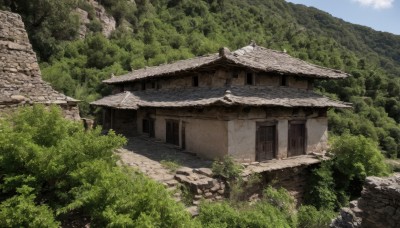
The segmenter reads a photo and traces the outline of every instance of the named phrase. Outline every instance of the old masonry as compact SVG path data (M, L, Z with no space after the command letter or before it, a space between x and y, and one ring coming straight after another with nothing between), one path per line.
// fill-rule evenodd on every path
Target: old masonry
M79 111L77 104L78 100L69 97L56 91L46 82L42 80L40 71L36 56L29 41L28 36L21 18L18 14L16 14L4 11L0 11L0 116L8 113L12 113L18 107L40 103L41 104L49 105L53 104L61 107L65 116L70 119L76 120L80 120Z

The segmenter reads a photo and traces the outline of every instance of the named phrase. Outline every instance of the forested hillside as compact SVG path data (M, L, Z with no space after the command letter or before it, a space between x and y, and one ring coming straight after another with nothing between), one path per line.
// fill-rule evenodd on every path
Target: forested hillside
M97 18L92 3L82 0L0 0L0 8L20 13L26 25L32 44L40 59L43 78L48 81L58 90L68 95L84 101L81 105L81 110L84 115L94 114L87 103L109 93L109 89L100 83L112 74L118 75L128 71L146 66L162 64L199 55L216 52L221 45L234 49L247 45L252 39L259 45L278 50L287 50L289 54L320 65L343 70L354 76L343 81L329 82L319 81L317 89L329 96L354 103L354 110L330 110L330 130L337 135L348 131L353 134L362 134L379 143L383 152L390 156L397 156L400 146L400 36L375 31L369 28L345 22L319 10L289 3L282 0L109 0L97 0L116 21L117 28L108 39L100 33L102 24ZM90 31L84 39L77 39L80 22L75 8L81 8L87 12L91 21L87 25Z

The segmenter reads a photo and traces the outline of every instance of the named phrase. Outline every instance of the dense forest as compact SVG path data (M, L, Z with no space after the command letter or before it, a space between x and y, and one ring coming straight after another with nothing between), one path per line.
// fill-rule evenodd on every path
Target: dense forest
M384 156L393 157L400 156L400 36L376 31L366 27L347 23L319 10L276 0L97 0L116 21L116 28L108 38L101 33L105 23L99 20L98 11L91 0L0 0L0 9L18 13L22 16L32 44L40 62L43 78L51 83L54 88L81 101L80 108L82 115L95 115L97 110L91 108L87 103L110 93L110 88L100 83L112 74L120 75L133 69L162 64L214 52L224 45L233 50L249 44L253 39L258 45L277 50L285 50L291 55L310 62L348 72L353 76L341 81L317 81L316 91L329 97L353 103L353 110L330 110L329 114L333 159L312 172L304 205L296 209L293 198L283 189L266 188L262 198L256 203L248 204L231 199L220 203L201 203L199 216L192 220L181 203L176 203L163 186L152 181L137 171L116 165L117 158L112 151L125 143L125 139L111 132L103 136L100 129L86 131L78 124L63 119L58 108L45 109L41 106L26 107L13 116L0 120L0 220L5 227L36 227L83 226L89 223L94 226L127 227L327 227L338 208L359 195L363 180L370 175L386 175L390 172L384 163ZM87 32L83 39L79 35L82 26L77 7L88 13Z
M341 134L348 130L351 134L366 136L379 143L382 150L387 156L396 157L400 148L400 60L400 37L389 33L378 32L366 27L348 23L319 10L278 0L265 1L261 0L204 0L200 1L186 0L102 0L98 1L115 20L117 27L108 39L101 34L102 24L96 16L96 11L90 1L78 0L35 0L31 1L15 0L0 0L0 8L13 11L22 15L33 46L39 57L43 78L48 81L58 90L83 101L80 106L82 115L91 115L96 110L91 110L88 103L108 93L110 89L100 83L112 74L118 75L146 66L157 65L204 54L216 52L220 46L225 46L234 49L247 45L253 40L259 45L278 50L286 50L293 56L321 65L346 71L352 75L348 80L332 82L318 81L317 90L328 96L353 103L355 110L330 110L330 131L335 134ZM76 7L85 10L91 20L87 25L89 32L84 39L77 39L80 22L76 12Z

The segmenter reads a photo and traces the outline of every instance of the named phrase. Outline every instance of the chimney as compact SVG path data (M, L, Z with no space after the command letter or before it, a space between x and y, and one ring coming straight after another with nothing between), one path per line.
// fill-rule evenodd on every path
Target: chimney
M230 51L227 47L223 47L219 49L219 56L222 57L229 55L231 52Z

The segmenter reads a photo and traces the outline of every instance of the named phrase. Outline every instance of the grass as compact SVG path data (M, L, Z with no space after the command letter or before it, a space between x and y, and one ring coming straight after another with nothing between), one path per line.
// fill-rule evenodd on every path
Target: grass
M173 173L177 171L181 166L177 161L167 160L161 160L160 163L163 167L169 170L171 171L169 172L173 172Z

